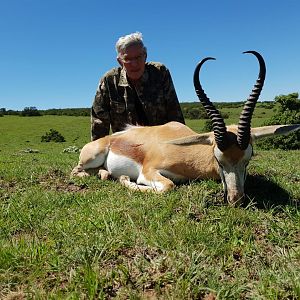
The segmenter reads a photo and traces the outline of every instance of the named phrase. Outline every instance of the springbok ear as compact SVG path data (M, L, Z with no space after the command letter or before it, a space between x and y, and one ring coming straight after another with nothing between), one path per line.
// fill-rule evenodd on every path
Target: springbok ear
M266 126L262 127L252 128L251 133L252 139L255 140L259 139L273 135L284 135L297 130L300 129L300 124L296 124L292 125L280 125Z
M213 134L211 133L202 133L204 134L200 134L189 136L176 139L167 141L164 143L175 145L190 145L195 144L212 145L213 143Z

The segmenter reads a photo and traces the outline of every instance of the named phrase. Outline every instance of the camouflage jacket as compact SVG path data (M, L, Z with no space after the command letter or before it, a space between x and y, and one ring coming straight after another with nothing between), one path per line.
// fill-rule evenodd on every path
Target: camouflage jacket
M172 121L176 121L184 123L184 119L182 113L169 71L165 66L159 63L147 62L145 66L145 71L142 77L140 86L136 87L130 84L127 79L125 70L120 67L112 69L101 78L95 97L91 111L91 136L92 140L108 135L111 126L112 132L121 131L127 124L151 126L163 124Z

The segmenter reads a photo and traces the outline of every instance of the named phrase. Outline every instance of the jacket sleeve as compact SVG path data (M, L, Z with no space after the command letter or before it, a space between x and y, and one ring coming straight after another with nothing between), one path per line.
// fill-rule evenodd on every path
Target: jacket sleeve
M109 92L106 85L105 77L100 80L98 87L91 110L91 139L92 141L107 135L109 134L110 126L111 122L110 121L110 103Z
M167 111L168 121L176 121L185 124L184 118L182 112L177 96L170 73L168 69L166 69L164 84L164 92L167 104Z

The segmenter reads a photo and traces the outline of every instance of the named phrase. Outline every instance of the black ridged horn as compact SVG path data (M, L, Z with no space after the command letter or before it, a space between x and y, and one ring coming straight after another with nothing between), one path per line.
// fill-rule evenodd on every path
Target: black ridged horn
M242 53L250 53L256 56L259 62L260 69L258 78L250 95L245 104L242 112L239 119L237 137L237 141L240 148L244 151L248 146L250 141L251 129L251 121L253 112L258 99L264 84L265 77L266 73L266 68L264 60L262 56L258 52L254 51L246 51Z
M202 60L198 64L195 69L194 74L194 78L193 78L195 90L198 97L200 101L204 107L208 115L212 122L213 129L215 138L218 148L222 151L226 150L228 146L227 139L227 133L225 124L223 118L219 112L209 99L202 88L199 78L199 74L201 67L205 61L210 60L215 60L215 58L207 57Z

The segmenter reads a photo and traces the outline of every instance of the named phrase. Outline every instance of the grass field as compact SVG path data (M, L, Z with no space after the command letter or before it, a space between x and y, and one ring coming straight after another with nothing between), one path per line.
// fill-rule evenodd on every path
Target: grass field
M101 181L94 177L73 180L68 177L78 159L78 153L64 153L64 149L70 146L82 147L89 139L89 118L56 116L30 117L5 116L0 119L0 299L222 299L300 299L300 151L262 151L257 149L249 167L249 174L246 184L247 202L244 207L232 208L223 203L221 183L209 180L183 185L164 195L144 194L127 190L114 181ZM67 140L63 143L41 143L41 137L51 128L58 130ZM269 113L262 110L254 118L252 123L256 126L262 125ZM189 127L201 132L204 121L188 121ZM232 119L226 120L228 124L236 120L231 111Z

